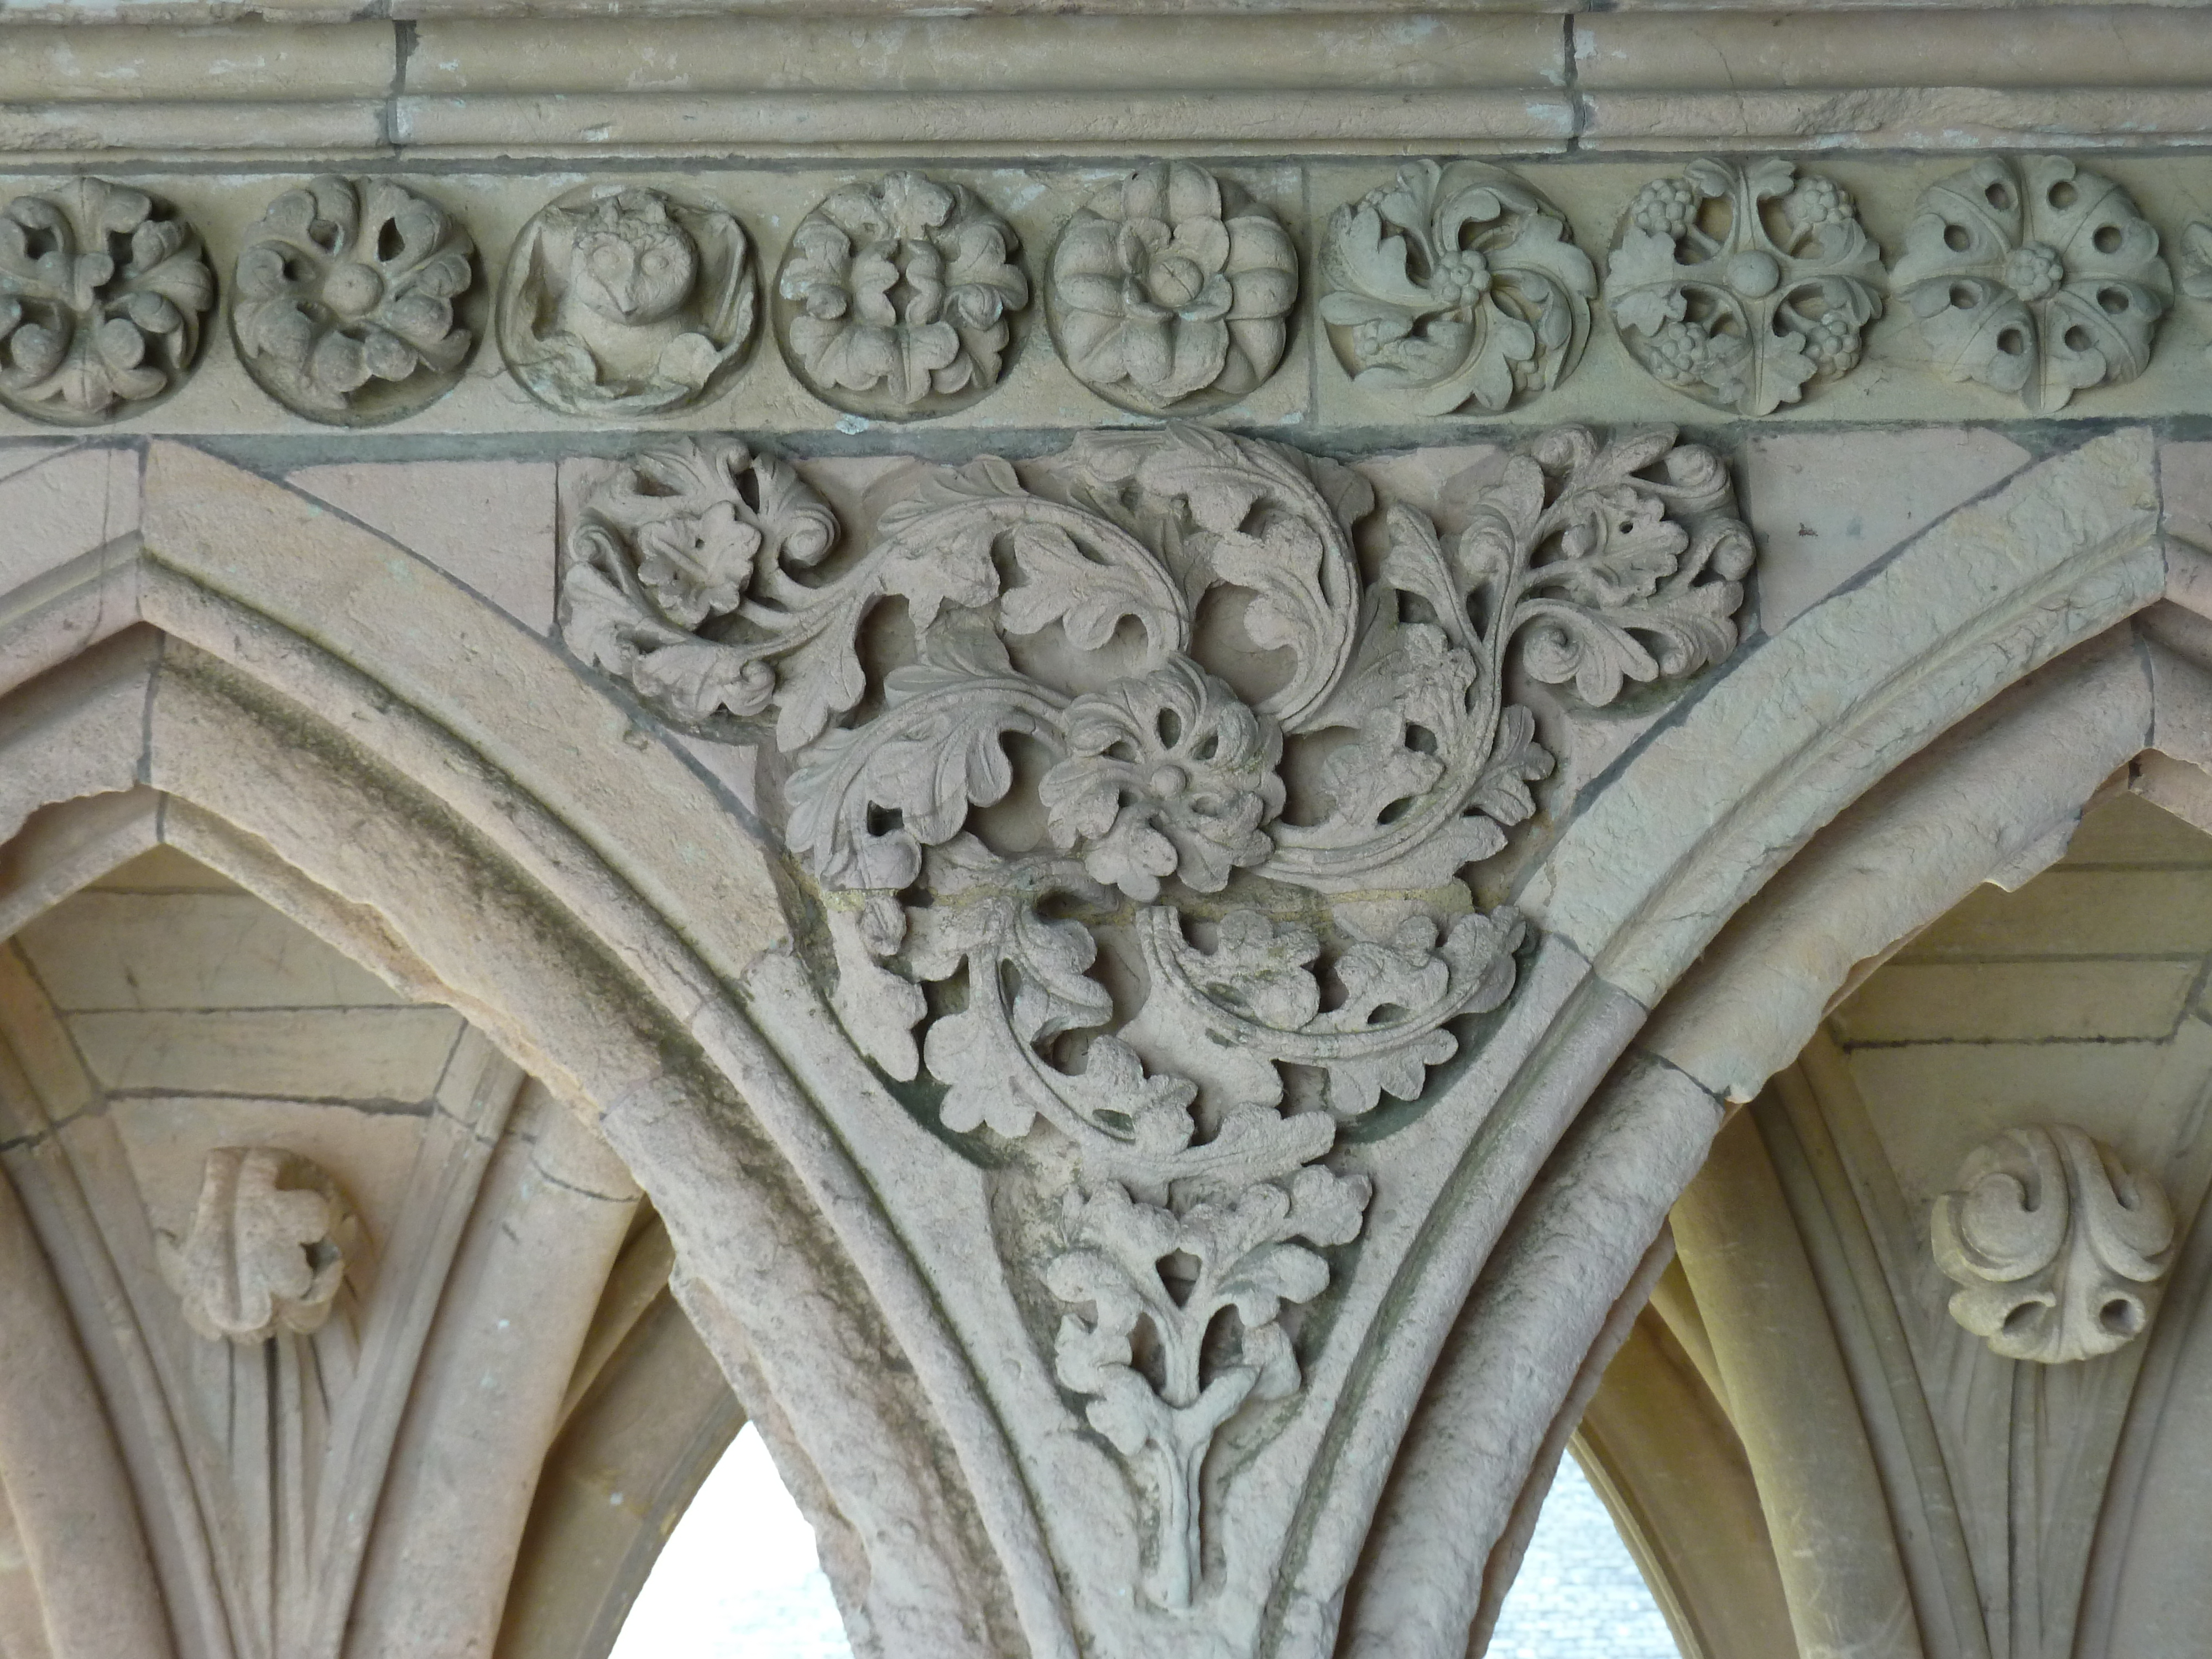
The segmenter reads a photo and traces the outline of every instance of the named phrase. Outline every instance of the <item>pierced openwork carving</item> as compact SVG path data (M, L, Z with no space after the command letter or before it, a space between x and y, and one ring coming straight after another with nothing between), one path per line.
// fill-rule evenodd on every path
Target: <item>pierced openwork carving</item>
M171 204L137 190L86 177L11 200L0 217L0 401L34 419L65 426L116 421L142 410L181 386L199 356L203 318L214 301L215 284L197 231Z
M967 187L904 172L836 191L815 208L795 230L777 282L784 307L780 319L793 371L825 403L863 415L898 417L942 413L974 402L997 384L1012 337L1011 319L1030 300L1027 277L1014 261L1019 243L1012 228Z
M1606 276L1609 308L1632 356L1656 380L1704 403L1759 416L1802 398L1808 386L1840 378L1859 362L1864 326L1881 311L1881 252L1861 226L1851 196L1835 183L1776 157L1746 164L1704 158L1691 162L1681 175L1652 181L1639 192L1617 233Z
M787 842L817 887L824 920L816 961L853 1042L955 1134L987 1133L1030 1184L1036 1223L1010 1250L1066 1310L1050 1340L1057 1377L1133 1472L1153 1517L1146 1594L1172 1608L1200 1592L1199 1474L1216 1433L1248 1401L1282 1400L1299 1386L1292 1311L1327 1290L1329 1249L1358 1236L1369 1184L1325 1165L1341 1125L1419 1095L1462 1042L1453 1022L1499 1006L1514 986L1520 917L1475 907L1458 872L1500 849L1552 765L1528 709L1507 700L1509 667L1602 705L1630 682L1684 675L1729 653L1752 544L1718 459L1661 430L1601 444L1579 429L1553 433L1461 493L1472 509L1449 531L1340 464L1180 423L1158 432L1086 434L1047 461L921 471L878 490L871 539L841 548L836 518L788 466L722 439L664 447L626 464L585 507L569 544L562 615L568 644L688 722L759 736L782 754ZM1352 532L1377 512L1376 580L1365 579Z
M1280 222L1235 185L1189 162L1148 163L1094 197L1071 221L1055 246L1046 293L1054 337L1072 372L1106 398L1139 412L1158 414L1231 403L1264 385L1281 362L1298 283L1297 252Z
M179 1297L185 1319L200 1335L245 1346L257 1345L283 1331L310 1334L327 1322L346 1270L349 1243L356 1226L349 1207L329 1176L305 1157L270 1147L226 1147L208 1153L195 1216L185 1238L159 1234L155 1244L161 1273Z
M680 200L659 190L597 184L572 191L538 213L516 240L501 289L497 326L500 348L512 374L535 398L562 412L576 416L630 416L665 413L696 406L720 389L741 362L756 320L757 296L748 238L733 216L718 207Z
M2156 232L2119 185L2062 156L2033 155L2016 158L1991 156L1930 186L1922 198L1893 279L1917 319L1939 373L1950 381L1973 380L2021 397L2033 412L2055 412L2078 391L2131 380L2148 366L2156 325L2173 301L2173 287Z
M2166 1272L2175 1230L2169 1202L2154 1176L2126 1168L2115 1152L2072 1126L2013 1127L1967 1155L1953 1190L1936 1200L1931 1242L1943 1273L1962 1286L1948 1301L1952 1316L2002 1357L2053 1364L2115 1352L2144 1331L2150 1317L2150 1289Z
M456 307L475 286L475 244L458 220L435 204L387 179L323 176L276 198L254 227L239 261L231 321L241 357L258 385L297 413L330 424L372 425L418 412L452 389L468 356L475 334L457 318Z
M1493 412L1556 386L1577 365L1586 343L1597 280L1593 263L1574 243L1565 217L1545 197L1509 173L1476 161L1444 166L1426 160L1406 164L1393 185L1374 191L1332 215L1322 260L1326 291L1320 307L1340 357L1360 388L1388 397L1414 416L1441 415L1470 406Z

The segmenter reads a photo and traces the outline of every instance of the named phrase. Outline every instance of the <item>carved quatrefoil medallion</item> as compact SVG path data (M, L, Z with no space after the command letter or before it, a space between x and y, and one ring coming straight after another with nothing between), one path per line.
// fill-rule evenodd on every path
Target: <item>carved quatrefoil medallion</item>
M1939 373L1954 382L1970 380L2020 396L2031 411L2051 414L2064 407L2076 391L2130 380L2148 366L2156 325L2173 301L2172 277L2160 252L2160 236L2117 183L2060 156L1990 157L1930 186L1921 198L1894 280L1917 319Z
M2154 1176L2127 1168L2114 1152L2069 1125L2012 1128L1967 1154L1953 1189L1936 1200L1931 1237L1937 1264L1960 1288L1948 1300L1952 1316L2003 1358L2057 1364L2114 1352L2141 1334L2150 1319L2152 1288L2166 1273L2175 1230L2170 1204Z
M1332 215L1322 261L1326 292L1320 307L1339 357L1362 390L1382 395L1412 416L1441 416L1470 406L1495 412L1554 386L1575 368L1587 341L1597 274L1559 210L1545 197L1508 172L1478 162L1406 164L1393 186L1376 190Z
M231 322L242 361L258 385L295 412L327 424L374 425L420 412L457 383L476 336L456 311L476 290L475 244L459 222L438 204L388 179L325 176L277 197L252 230L238 264Z
M496 336L510 372L536 398L563 414L604 417L651 416L696 407L720 391L740 366L753 332L757 301L749 240L733 216L721 209L640 186L593 184L570 192L535 215L515 241L500 290Z
M204 315L214 303L215 283L197 230L168 204L133 188L87 177L13 199L0 217L0 400L33 419L66 426L106 422L140 413L180 386L199 356Z
M1630 353L1655 379L1698 400L1748 416L1762 416L1802 398L1808 385L1839 379L1859 362L1863 330L1882 310L1881 252L1861 226L1850 195L1828 179L1798 173L1790 161L1771 158L1745 165L1705 158L1692 161L1681 175L1655 180L1640 191L1620 226L1607 273L1608 306Z
M1072 218L1055 246L1046 289L1051 326L1063 357L1077 377L1112 402L1146 415L1193 410L1236 401L1265 383L1281 362L1298 283L1297 252L1280 222L1240 189L1190 162L1151 162L1101 191Z
M1515 983L1522 920L1476 905L1460 872L1502 848L1553 764L1507 684L1518 672L1604 705L1627 684L1682 677L1729 653L1752 543L1718 459L1661 430L1600 442L1568 428L1445 492L1463 507L1443 526L1335 461L1183 423L1158 431L1089 434L1047 459L915 469L870 492L870 534L847 545L834 513L791 465L719 437L661 446L621 465L581 506L564 553L561 618L568 645L695 729L772 746L762 794L819 901L811 963L853 1043L893 1085L1015 1191L1009 1269L1033 1288L1031 1334L1091 1431L1121 1457L1151 1522L1143 1593L1171 1609L1203 1593L1201 1472L1218 1434L1251 1404L1288 1400L1302 1385L1294 1334L1364 1223L1368 1178L1330 1166L1340 1125L1389 1133L1388 1101L1413 1103ZM1354 545L1356 527L1372 540L1371 579Z
M1011 318L1029 302L1029 281L1015 260L1019 243L1012 228L968 187L904 172L833 192L797 226L778 276L779 322L791 368L810 391L833 406L866 416L900 418L945 413L975 402L997 385L1012 339Z

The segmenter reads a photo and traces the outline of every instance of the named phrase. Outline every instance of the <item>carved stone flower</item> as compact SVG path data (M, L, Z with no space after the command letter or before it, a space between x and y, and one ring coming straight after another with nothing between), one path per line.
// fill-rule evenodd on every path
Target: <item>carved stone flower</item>
M509 369L532 396L564 414L603 416L664 413L698 405L726 384L752 336L757 303L748 238L728 212L643 187L599 185L574 191L537 214L516 240L501 289L496 335Z
M1080 849L1087 873L1145 903L1158 898L1162 879L1173 875L1201 893L1220 890L1234 868L1261 863L1273 848L1262 827L1282 810L1285 789L1277 772L1282 738L1275 726L1243 704L1224 683L1180 657L1150 674L1077 699L1062 722L1069 752L1042 781L1041 793L1054 842L1065 850Z
M327 1321L347 1267L347 1241L353 1229L350 1210L328 1175L307 1158L280 1149L225 1147L207 1154L196 1212L185 1238L162 1234L155 1242L162 1275L179 1295L187 1322L204 1337L254 1346L283 1330L311 1334Z
M1334 213L1322 261L1327 290L1320 309L1356 386L1386 396L1414 415L1443 415L1471 404L1492 412L1555 385L1575 368L1586 342L1597 278L1590 260L1573 243L1565 220L1547 198L1502 169L1468 161L1447 167L1422 160L1403 167L1395 182Z
M2172 277L2160 252L2160 236L2118 185L2061 156L1991 157L1931 185L1922 198L1893 278L1917 319L1939 373L1952 381L1972 380L2021 398L2030 410L2048 414L2063 407L2076 391L2131 380L2148 366L2156 325L2173 301Z
M1746 166L1710 159L1693 161L1682 175L1655 180L1641 191L1621 222L1606 275L1609 307L1628 350L1656 379L1703 402L1755 416L1801 399L1808 384L1837 380L1858 364L1863 329L1882 310L1881 252L1860 225L1850 195L1827 178L1798 175L1792 162L1771 157Z
M1241 398L1263 384L1280 364L1298 283L1297 252L1279 222L1204 169L1190 163L1160 161L1141 167L1076 213L1054 249L1048 295L1060 349L1074 374L1105 398L1144 412Z
M180 385L198 356L202 317L214 301L214 281L196 230L168 204L137 190L88 178L70 180L52 191L17 197L0 216L0 401L34 419L70 426L104 422L135 414Z
M872 186L853 185L826 198L797 228L780 274L778 289L789 308L782 325L793 369L817 395L836 406L864 414L903 416L940 412L971 402L996 385L1011 337L1009 318L1029 301L1028 280L1012 258L1019 245L1013 230L964 185L941 183L915 173L898 173Z
M231 320L242 358L258 385L301 415L334 424L372 424L417 412L454 385L473 342L472 331L456 321L455 307L475 283L474 242L444 209L389 180L325 176L276 198L253 228L238 266Z

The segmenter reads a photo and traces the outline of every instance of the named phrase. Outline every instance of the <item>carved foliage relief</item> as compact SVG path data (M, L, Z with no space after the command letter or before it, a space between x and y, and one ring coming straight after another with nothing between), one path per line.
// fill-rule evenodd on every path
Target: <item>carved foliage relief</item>
M835 191L803 220L793 234L777 283L786 310L782 328L793 368L807 387L832 405L863 414L895 416L942 412L973 402L997 385L1012 337L1010 318L1029 302L1029 281L1015 260L1019 241L1010 226L967 187L906 172Z
M1493 412L1554 386L1574 368L1586 343L1598 277L1590 260L1573 242L1565 218L1547 199L1510 173L1483 163L1420 161L1403 167L1395 185L1376 190L1332 216L1322 258L1326 291L1320 309L1355 386L1388 397L1410 414L1432 416L1469 407Z
M1789 161L1770 158L1750 165L1701 158L1678 177L1656 179L1641 190L1620 228L1607 272L1608 304L1630 353L1656 379L1703 402L1761 416L1802 398L1809 383L1838 379L1858 363L1863 328L1882 310L1881 252L1862 227L1851 196L1829 179L1799 173Z
M240 355L257 383L297 413L329 424L369 425L416 412L451 390L468 356L475 336L456 319L456 306L476 284L475 245L459 221L436 204L387 179L326 175L279 196L262 216L239 260L231 320Z
M10 201L0 219L0 400L33 419L72 426L112 421L136 413L177 388L198 361L204 317L215 301L215 283L197 231L169 204L135 189L85 177Z
M2112 1352L2137 1337L2148 1325L2152 1287L2166 1272L2175 1231L2171 1206L2155 1177L2127 1168L2111 1149L2069 1125L2012 1128L1967 1155L1953 1189L1936 1200L1931 1237L1937 1265L1960 1288L1948 1300L1952 1316L2004 1358L2055 1364Z
M696 406L727 382L752 337L757 301L749 241L734 217L720 208L678 199L657 189L599 185L574 191L536 215L516 241L501 287L497 327L500 348L512 374L536 398L566 414L611 417L659 414Z
M163 1233L155 1241L159 1266L180 1301L187 1322L204 1337L254 1346L283 1331L310 1335L327 1321L346 1272L349 1243L357 1230L350 1208L328 1175L302 1156L269 1147L226 1147L211 1152L205 1161L201 1191L190 1231L181 1240Z
M2173 302L2173 284L2154 229L2114 181L2058 156L1990 157L1931 186L1923 197L1893 279L1917 319L1940 373L1951 380L1973 380L2021 397L2029 410L2045 414L2063 408L2076 391L2131 380L2148 366L2157 323Z
M1061 1310L1044 1343L1069 1403L1127 1465L1152 1519L1144 1590L1160 1607L1186 1606L1204 1587L1199 1515L1207 1450L1248 1402L1285 1400L1299 1388L1296 1311L1327 1291L1332 1249L1358 1237L1370 1186L1332 1164L1340 1127L1419 1096L1464 1040L1454 1023L1498 1006L1511 992L1525 925L1511 910L1476 908L1458 872L1502 848L1553 763L1507 687L1513 669L1602 705L1629 684L1686 675L1728 654L1752 545L1717 457L1660 430L1602 443L1578 429L1550 434L1477 488L1462 520L1445 526L1341 465L1261 441L1175 424L1162 431L1086 434L1049 459L915 471L871 495L866 532L853 538L789 465L722 438L664 447L624 465L576 517L567 549L562 626L569 646L695 728L757 737L777 751L787 844L818 891L824 922L817 964L852 1040L884 1074L1029 1194L1012 1260Z

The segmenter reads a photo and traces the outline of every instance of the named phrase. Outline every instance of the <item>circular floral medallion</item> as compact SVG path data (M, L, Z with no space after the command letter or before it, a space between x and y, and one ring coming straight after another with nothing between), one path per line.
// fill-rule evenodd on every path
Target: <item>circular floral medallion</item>
M1640 191L1619 228L1606 276L1611 313L1631 354L1655 379L1704 403L1756 416L1802 398L1808 386L1840 379L1860 361L1863 330L1882 310L1881 251L1862 228L1850 194L1826 177L1798 175L1793 163L1772 158L1745 165L1700 158L1679 175L1652 181Z
M659 414L698 406L723 387L742 363L756 320L757 293L748 239L732 216L714 206L684 201L656 189L596 184L570 192L535 216L515 242L500 290L496 332L509 371L538 400L565 414L598 416Z
M1922 198L1893 279L1917 320L1938 372L1951 381L1972 380L2021 397L2030 410L2046 414L2064 407L2076 391L2130 380L2148 367L2157 323L2173 303L2173 280L2160 252L2160 236L2117 183L2058 156L1990 157L1930 186Z
M246 368L264 391L308 419L339 425L375 425L418 412L452 389L467 360L476 333L456 313L475 290L475 246L465 229L441 207L389 180L325 175L276 198L251 232L237 268L231 325Z
M137 190L87 177L12 200L0 216L0 402L35 420L71 427L112 422L140 412L180 386L198 358L203 317L214 302L216 285L197 231L169 204Z
M997 385L1012 339L1011 319L1030 300L1028 279L1014 260L1019 241L1012 228L966 186L901 173L836 191L817 205L795 229L777 279L779 325L792 369L811 392L835 407L875 417L905 418L945 413L975 402Z
M1184 161L1150 163L1100 192L1070 221L1055 247L1046 292L1052 330L1062 356L1076 376L1110 401L1140 413L1182 412L1234 401L1264 385L1282 361L1299 277L1296 249L1279 220L1204 169Z
M1375 191L1333 214L1322 262L1328 290L1320 306L1340 359L1361 390L1382 396L1413 415L1436 416L1472 406L1493 412L1550 388L1573 370L1586 343L1597 276L1589 258L1574 245L1566 220L1547 199L1509 173L1481 163L1421 161L1404 166L1393 185Z

